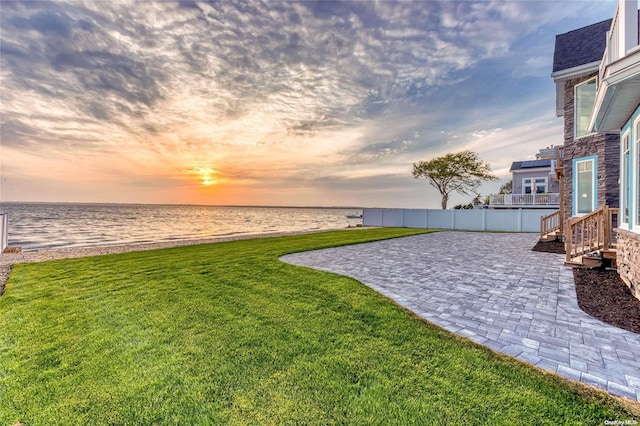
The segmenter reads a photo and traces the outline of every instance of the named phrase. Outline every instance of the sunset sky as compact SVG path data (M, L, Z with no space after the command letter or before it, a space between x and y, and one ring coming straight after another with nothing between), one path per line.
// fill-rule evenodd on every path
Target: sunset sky
M509 176L511 161L533 158L539 148L562 143L562 120L555 117L555 87L550 77L555 35L612 17L616 4L611 1L502 1L338 2L284 1L159 2L16 2L0 1L0 201L40 201L390 207L438 208L440 195L425 182L411 176L412 163L467 148L479 153L503 180L482 186L483 195L496 191ZM470 201L470 197L453 197L453 203Z

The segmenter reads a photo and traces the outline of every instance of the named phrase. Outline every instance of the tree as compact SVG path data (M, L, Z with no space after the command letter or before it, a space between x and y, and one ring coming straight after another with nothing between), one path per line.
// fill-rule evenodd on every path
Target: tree
M510 180L501 186L499 190L499 194L511 194L512 192L512 181Z
M476 153L467 150L457 153L450 153L443 156L427 161L421 161L413 164L413 175L416 179L422 177L426 178L432 186L436 188L440 193L442 197L441 202L442 209L446 209L448 202L450 193L455 191L461 194L477 193L477 189L483 181L493 181L498 179L492 172L489 164L482 161Z

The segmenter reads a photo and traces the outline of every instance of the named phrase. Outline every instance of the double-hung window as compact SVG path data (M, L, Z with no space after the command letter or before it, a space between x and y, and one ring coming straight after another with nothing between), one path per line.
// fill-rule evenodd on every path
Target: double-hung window
M578 158L573 160L573 215L579 215L589 213L597 208L597 156L591 156L589 157Z

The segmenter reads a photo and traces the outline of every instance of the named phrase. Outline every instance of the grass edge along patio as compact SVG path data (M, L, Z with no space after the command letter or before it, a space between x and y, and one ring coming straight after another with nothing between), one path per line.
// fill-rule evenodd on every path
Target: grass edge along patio
M429 232L425 230L384 228L334 232L200 245L169 249L15 265L0 303L0 424L148 424L153 423L222 424L368 424L372 423L531 424L602 424L606 421L638 419L639 406L545 372L454 335L419 318L353 279L285 264L277 259L283 254Z

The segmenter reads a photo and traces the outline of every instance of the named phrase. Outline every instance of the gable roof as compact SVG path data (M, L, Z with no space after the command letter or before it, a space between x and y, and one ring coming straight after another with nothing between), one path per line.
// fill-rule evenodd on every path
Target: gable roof
M595 62L601 61L606 47L606 34L611 28L612 18L604 21L597 23L562 34L556 35L553 65L553 72L560 71Z
M541 160L533 160L521 161L513 162L510 171L539 168L551 167L551 159L543 159Z

